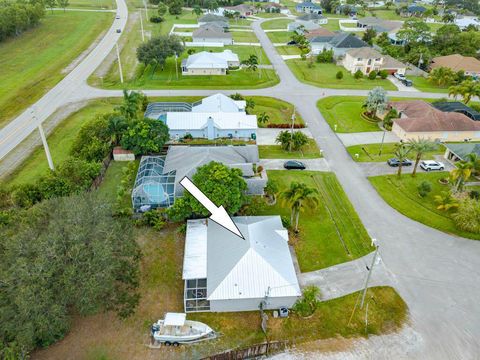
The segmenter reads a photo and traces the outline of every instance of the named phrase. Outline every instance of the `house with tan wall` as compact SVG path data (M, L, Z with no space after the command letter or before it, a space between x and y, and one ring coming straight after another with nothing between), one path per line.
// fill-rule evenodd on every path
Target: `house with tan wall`
M240 61L237 54L234 53L230 50L223 50L225 51L216 53L204 51L191 55L186 59L182 61L182 75L226 75L229 68L237 67L240 66Z
M372 71L377 71L385 70L392 74L396 72L404 75L406 71L406 65L391 57L386 55L384 55L370 47L363 47L346 51L342 64L347 70L353 74L360 70L364 75L368 75Z

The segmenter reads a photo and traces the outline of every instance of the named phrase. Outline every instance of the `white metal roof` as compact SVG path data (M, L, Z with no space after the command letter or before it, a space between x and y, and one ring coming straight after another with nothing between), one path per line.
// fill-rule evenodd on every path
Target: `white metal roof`
M195 104L192 108L192 112L245 112L246 102L247 101L241 100L236 101L223 94L219 93L207 97L202 99L200 104Z
M223 68L224 69L228 68L228 62L239 62L238 55L234 53L230 50L224 50L223 52L219 52L215 53L211 52L203 51L189 56L184 66L189 69Z
M216 128L225 130L248 129L257 129L257 120L256 115L248 115L242 112L235 113L213 112L215 113L181 112L168 112L166 118L166 124L170 130L199 130L207 127L208 119L212 118Z
M184 313L166 313L164 320L164 325L167 326L183 326L185 323L186 318L186 314Z
M208 221L207 240L207 295L209 300L243 299L248 298L277 297L300 296L300 290L288 245L288 235L281 222L280 216L261 216L259 217L233 217L234 221L245 238L245 241L212 221Z
M199 219L195 220L187 220L187 227L185 244L185 248L182 279L186 280L191 279L203 279L207 278L207 225L205 219Z

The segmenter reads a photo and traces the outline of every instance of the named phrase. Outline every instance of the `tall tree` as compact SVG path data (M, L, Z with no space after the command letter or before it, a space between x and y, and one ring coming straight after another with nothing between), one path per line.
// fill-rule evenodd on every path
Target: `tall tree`
M427 152L437 149L437 144L429 139L421 138L417 139L410 139L407 144L407 145L414 154L415 152L415 161L413 171L411 176L415 178L418 165L423 155Z
M457 85L449 87L449 95L454 97L461 96L465 104L468 104L473 97L480 97L480 85L478 82L471 80L466 80Z
M318 195L318 190L315 188L307 186L305 183L292 182L289 188L280 193L279 195L283 202L289 205L291 209L291 223L293 224L295 218L295 231L298 232L299 215L301 211L304 211L304 207L306 206L311 209L315 209L319 202Z
M421 19L414 18L410 18L404 22L402 28L398 31L397 36L398 40L403 40L410 44L421 43L429 43L431 39L431 35L430 28L427 23L426 23Z
M445 67L440 67L438 68L434 68L429 74L427 80L428 81L438 86L444 87L453 84L456 80L457 77L455 73L452 69Z
M193 8L192 13L194 13L196 16L198 20L199 17L203 12L200 6L199 5L195 5Z
M141 44L137 49L137 59L146 66L149 65L159 65L163 68L167 58L175 55L180 56L184 50L184 47L180 38L173 35L171 36L162 35L155 37L146 42Z
M363 106L371 116L371 117L375 118L378 112L382 112L386 110L388 101L387 94L385 90L381 87L376 87L369 92L367 97Z
M266 112L262 112L262 113L258 115L257 119L259 123L264 124L265 124L269 121L270 117Z
M158 8L157 11L159 16L162 17L165 15L168 9L168 7L164 4L166 3L161 2L158 4Z
M405 145L406 144L401 143L396 146L396 148L394 154L397 159L399 162L398 170L396 175L400 178L402 174L403 162L408 159L408 155L410 151L410 148Z
M45 2L46 6L50 8L51 10L52 15L53 13L53 7L54 9L57 4L57 1L55 0L45 0Z
M58 4L62 9L63 7L64 12L66 12L66 9L69 5L69 0L58 0Z
M135 155L157 153L161 151L164 145L169 139L168 127L161 121L147 118L134 121L129 124L128 128L124 133L121 140L122 147L133 151Z
M123 92L123 100L122 104L115 108L127 121L141 117L141 111L145 96L142 92L131 91L124 89Z
M459 161L454 165L456 165L455 169L451 170L450 175L451 178L454 183L453 187L455 192L461 190L465 182L465 181L469 179L472 173L472 164L466 161Z

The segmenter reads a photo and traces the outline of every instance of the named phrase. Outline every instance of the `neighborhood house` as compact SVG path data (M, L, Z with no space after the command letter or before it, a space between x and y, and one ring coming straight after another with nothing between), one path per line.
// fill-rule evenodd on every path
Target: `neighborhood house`
M223 27L219 26L214 23L211 23L204 25L197 29L192 33L192 41L195 43L201 43L205 44L220 43L226 45L232 45L233 43L232 35L230 32L226 32Z
M350 33L341 32L336 34L330 35L322 35L311 38L310 41L312 52L313 54L317 54L325 50L333 50L334 56L336 58L344 56L347 50L357 48L368 47L368 44L354 35Z
M247 217L232 217L234 222L244 237L240 238L216 223L207 219L188 220L186 236L182 279L184 280L184 307L186 312L208 311L212 312L257 311L261 309L277 309L281 307L291 307L301 295L300 289L288 244L288 231L283 227L280 216L251 216Z
M372 71L379 71L384 70L391 74L397 72L404 75L406 71L406 65L387 55L383 55L372 48L368 47L361 47L363 48L353 49L346 51L343 61L343 66L353 74L358 71L360 71L367 76Z
M229 68L240 67L240 61L237 54L234 53L230 50L225 50L222 52L216 52L216 53L204 51L191 55L186 59L182 60L182 75L226 75Z
M456 72L460 71L464 71L466 76L471 76L475 78L480 77L480 61L473 57L464 56L457 54L442 56L433 58L430 67L433 69L441 67L451 68L450 69Z
M303 2L299 4L296 5L296 10L297 12L308 13L322 14L322 9L320 5L310 2L306 1L308 2Z

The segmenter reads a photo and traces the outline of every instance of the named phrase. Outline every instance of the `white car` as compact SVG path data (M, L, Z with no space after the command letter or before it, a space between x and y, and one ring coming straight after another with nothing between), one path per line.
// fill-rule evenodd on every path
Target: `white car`
M445 169L445 167L443 163L432 160L425 160L420 162L420 167L426 171L437 170L441 171Z
M406 80L406 79L405 75L395 72L394 75L395 79L396 77L397 79L403 81L401 80Z

